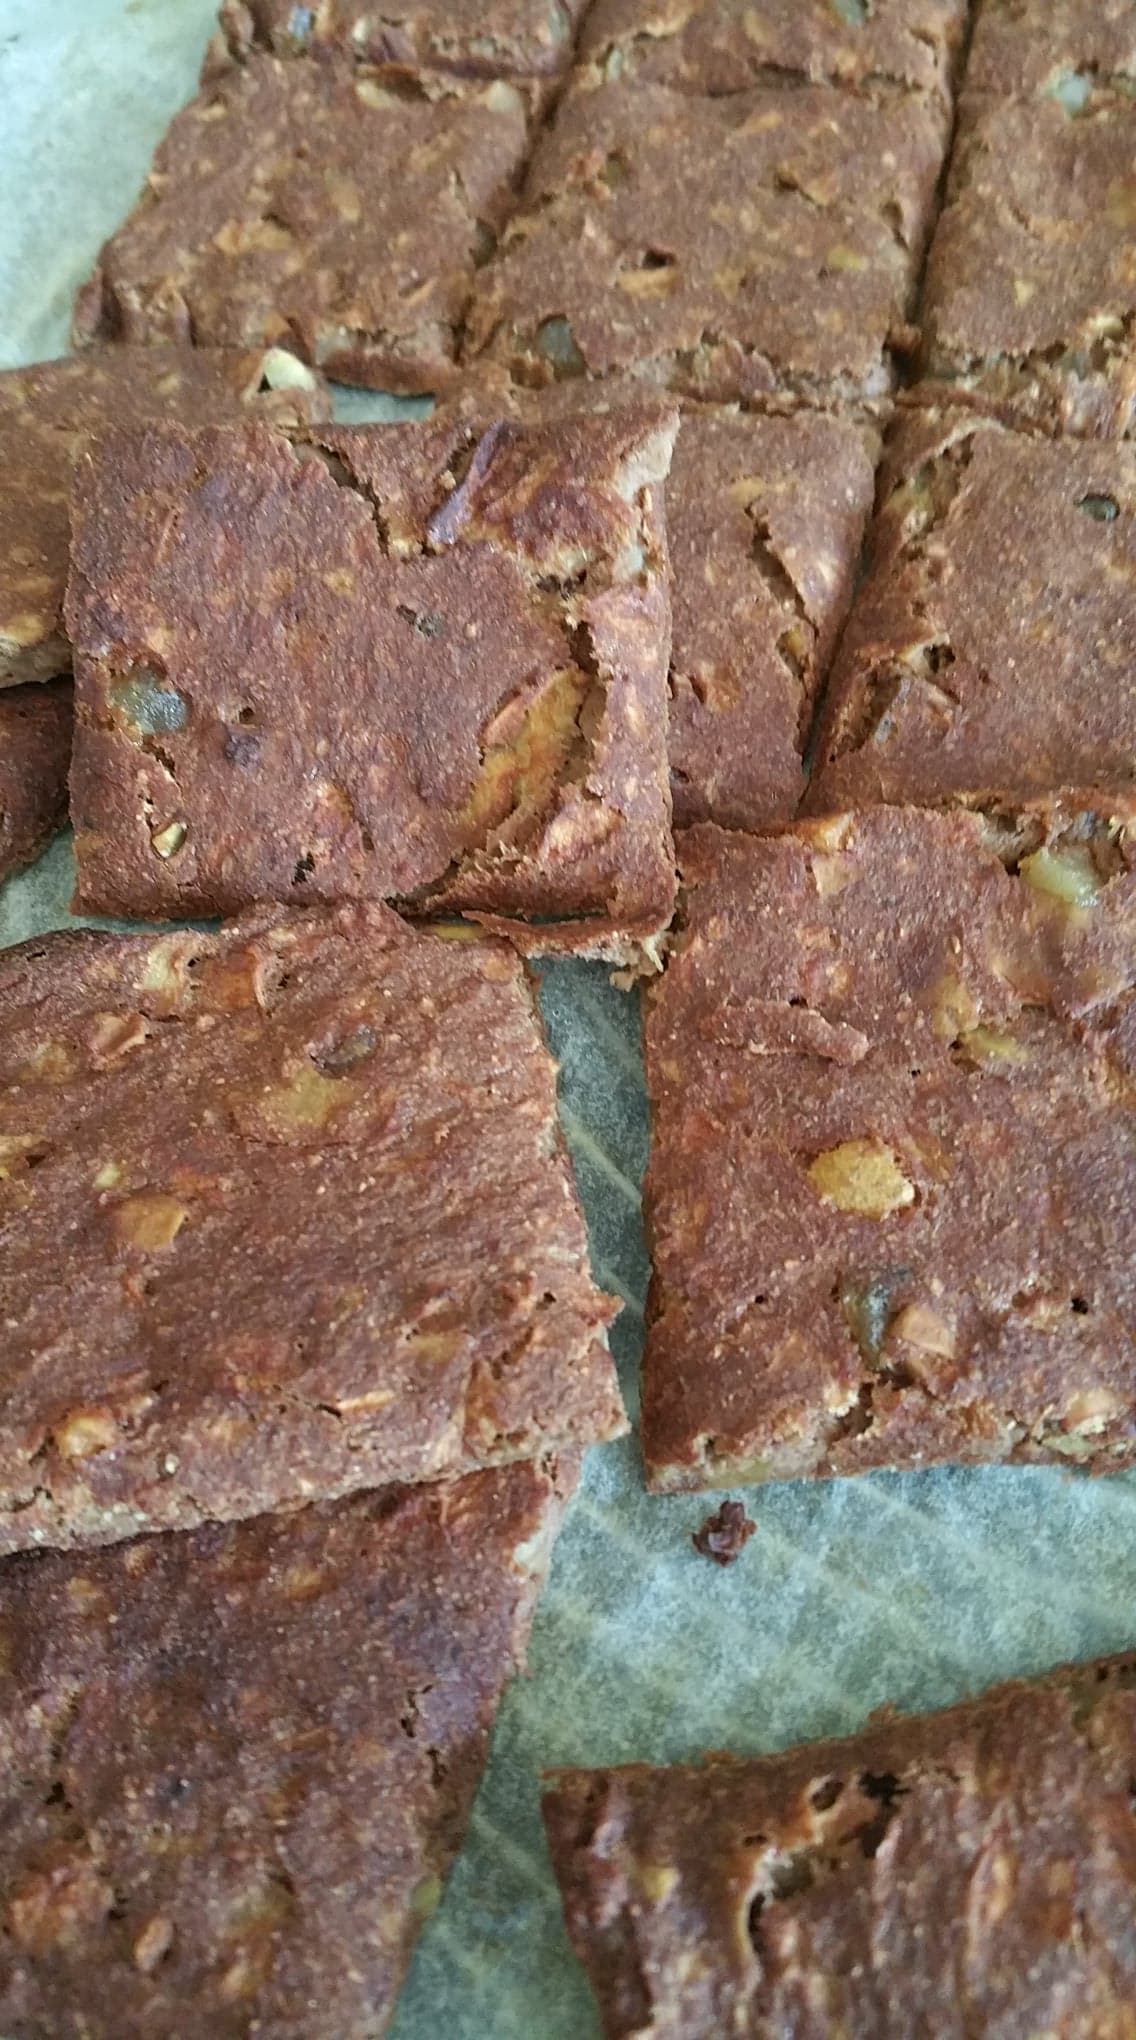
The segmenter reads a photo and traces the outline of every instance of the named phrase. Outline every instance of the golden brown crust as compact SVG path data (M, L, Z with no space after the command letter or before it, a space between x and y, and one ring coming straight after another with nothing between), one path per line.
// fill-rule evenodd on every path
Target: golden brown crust
M576 1474L572 1463L514 1466L427 1489L390 1488L286 1515L135 1542L81 1558L49 1553L13 1560L0 1575L0 1742L7 1785L0 1865L6 1911L0 1953L0 2025L23 2040L52 2040L69 2031L104 2040L145 2033L166 2040L344 2040L385 2031L416 1936L435 1905L463 1833L502 1688L519 1664L557 1521Z
M330 416L330 399L320 377L283 350L219 350L205 355L182 348L157 348L143 356L117 348L91 349L81 356L0 373L0 458L5 482L0 497L0 686L49 678L70 669L70 653L62 617L69 537L68 500L73 457L92 435L124 419L139 423L170 417L187 425L231 422L254 415L289 426Z
M73 726L71 684L62 681L0 692L0 881L33 861L52 836L66 822L68 809L68 774Z
M1136 1837L1131 1788L1136 1740L1136 1661L1131 1656L1066 1668L1040 1682L1006 1685L977 1700L925 1718L884 1717L855 1736L745 1761L716 1756L700 1766L560 1772L552 1775L543 1808L570 1931L596 1991L608 2040L772 2040L790 2033L798 2040L906 2040L915 2033L951 2040L982 2032L1023 2040L1058 2031L1069 2040L1129 2040L1136 1978L1130 1922L1136 1886Z
M171 122L138 206L102 251L97 269L76 300L76 340L174 341L210 347L286 344L339 381L405 392L435 391L452 379L456 346L475 275L503 222L527 147L529 117L525 94L514 84L428 77L389 79L344 59L312 64L259 55L224 70Z
M867 572L841 640L822 713L807 807L814 813L874 802L1030 796L1064 784L1131 787L1136 773L1136 697L1131 684L1131 647L1136 631L1136 447L1022 436L960 406L907 413L885 459Z
M1082 794L988 814L873 808L758 839L697 827L677 839L684 901L679 932L645 1027L654 1138L645 1195L655 1272L643 1381L643 1450L653 1486L681 1488L939 1462L1033 1461L1113 1468L1136 1459L1136 1268L1129 1215L1135 1195L1133 1009L1136 1002L1136 797Z
M607 419L575 420L528 431L504 421L485 434L448 414L418 426L325 429L302 440L261 432L119 435L79 470L68 616L76 648L78 731L72 790L82 900L89 908L173 918L235 910L257 899L398 898L419 913L464 910L506 919L527 950L573 946L579 924L592 949L622 958L668 921L674 889L665 735L669 608L657 485L667 472L677 419L651 405Z
M895 380L896 360L916 344L910 314L947 136L944 109L918 93L836 94L829 87L751 91L711 100L636 81L606 83L580 71L535 152L520 205L491 264L481 272L468 319L464 356L467 364L486 354L525 384L630 371L678 392L711 401L753 400L785 392L828 402L885 398Z
M0 1549L111 1542L142 1529L188 1527L397 1479L429 1479L617 1433L624 1425L605 1333L616 1307L590 1281L583 1219L557 1129L554 1072L522 965L504 944L419 935L379 906L286 916L263 910L214 934L50 936L5 953L0 968L0 1192L5 1244L0 1266L0 1317L8 1324L0 1367Z

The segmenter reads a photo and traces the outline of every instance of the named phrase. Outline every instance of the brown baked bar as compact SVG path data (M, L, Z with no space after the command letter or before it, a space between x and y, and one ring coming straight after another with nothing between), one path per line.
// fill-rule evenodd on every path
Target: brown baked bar
M792 817L803 793L802 753L814 707L850 600L866 522L872 506L879 436L866 418L803 409L767 416L692 404L684 410L665 492L673 619L668 742L675 823L682 825L709 818L731 827L755 828ZM529 390L490 370L468 378L453 401L462 415L484 422L503 415L537 422L641 404L644 386L628 375L595 383L571 380Z
M0 691L0 882L35 859L54 833L66 823L68 809L68 770L71 752L73 721L71 689L67 681Z
M809 807L825 811L870 802L1031 793L1068 783L1131 785L1136 775L1136 708L1132 649L1136 627L1136 450L1132 446L1017 436L989 420L951 407L907 418L885 461L867 579L857 596L836 658L819 734Z
M503 1686L522 1660L531 1616L573 1467L513 1466L426 1489L391 1488L280 1516L139 1541L84 1557L47 1553L17 1558L0 1569L0 1734L7 1784L0 1867L6 1913L0 1956L0 2025L23 2040L120 2040L145 2033L197 2040L341 2039L385 2032L416 1936L438 1900L465 1826Z
M406 392L433 391L451 380L457 343L478 263L485 259L508 210L527 145L528 117L522 93L510 83L431 78L391 80L345 59L316 64L287 62L265 54L225 70L176 116L160 146L140 204L105 247L76 304L75 339L191 342L200 347L286 344L342 382Z
M78 729L72 791L82 901L89 908L169 918L231 911L258 899L395 897L417 912L463 908L508 922L528 949L575 948L630 961L669 918L675 889L666 757L666 680L669 632L664 539L654 494L669 465L676 415L650 401L630 413L527 429L505 421L483 435L456 416L399 427L326 428L303 443L258 429L114 436L78 473L68 620L76 651Z
M758 8L749 0L599 0L587 18L580 54L610 78L629 77L703 94L724 95L761 85L788 86L806 82L875 89L885 84L949 94L967 20L966 0L837 0L767 0Z
M1136 83L1136 13L1131 0L984 0L978 11L966 73L967 91L1009 94L1024 92L1049 93L1075 106L1080 95L1095 86L1115 86L1123 90Z
M574 33L587 0L492 0L488 7L477 0L401 0L397 10L382 11L359 0L315 0L315 5L297 6L290 0L226 0L220 9L221 33L211 57L212 65L233 58L244 62L254 50L268 48L281 57L342 52L373 65L447 72L463 76L556 78L570 62Z
M117 422L175 418L187 424L243 419L253 413L284 425L330 417L330 400L317 375L283 349L197 354L186 349L158 348L146 353L116 348L92 350L76 358L0 373L0 461L5 482L0 498L0 686L50 678L71 666L62 616L69 536L67 507L73 454L93 434Z
M858 1735L746 1760L715 1756L698 1765L553 1773L543 1809L571 1935L595 1988L608 2040L719 2040L728 2033L756 2040L903 2040L997 2034L1001 2039L1126 2040L1133 2030L1136 1966L1131 1920L1136 1891L1136 1834L1130 1797L1136 1742L1136 1658L1128 1656L1068 1668L1041 1681L1002 1686L979 1699L925 1718L878 1717Z
M690 395L723 402L780 392L832 399L884 397L917 337L909 318L945 142L943 110L918 94L838 94L825 87L741 92L726 98L700 98L637 80L597 84L585 73L576 81L534 154L521 207L478 283L468 321L465 359L487 352L524 384L629 371Z
M618 1433L624 1425L604 1332L616 1308L590 1281L583 1219L556 1121L555 1076L523 968L506 945L417 934L379 906L277 916L265 909L214 934L114 937L83 933L32 940L0 957L0 1198L5 1246L0 1268L0 1317L7 1326L0 1363L0 1549L107 1543L144 1529L188 1527L386 1482L437 1477Z
M941 382L963 399L977 394L984 406L1047 431L1111 437L1128 434L1136 418L1136 344L1133 339L1132 229L1136 224L1136 108L1130 96L1100 94L1071 114L1055 98L964 100L946 203L932 243L923 303L925 389L921 394L937 401Z
M643 1444L651 1485L668 1490L942 1462L1079 1462L1100 1471L1136 1461L1136 1289L1133 1017L1136 1013L1136 796L1109 804L1088 795L990 815L875 808L760 839L700 827L678 838L684 911L645 1032L654 1137L645 1195L655 1271L643 1380Z

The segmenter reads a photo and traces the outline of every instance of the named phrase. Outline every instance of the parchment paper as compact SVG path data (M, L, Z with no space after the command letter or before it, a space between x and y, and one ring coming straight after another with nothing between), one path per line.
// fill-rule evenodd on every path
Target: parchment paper
M1136 1480L1037 1470L930 1473L750 1490L758 1531L733 1569L719 1570L693 1552L690 1536L717 1498L649 1499L643 1491L634 1441L596 1451L560 1542L533 1638L529 1674L506 1698L467 1844L439 1912L424 1935L394 2031L404 2040L591 2040L598 2030L587 1987L568 1946L538 1822L538 1775L542 1765L690 1757L709 1747L755 1752L809 1736L850 1731L883 1702L929 1709L1009 1675L1136 1644ZM211 0L0 0L0 361L9 364L65 351L70 294L137 190L166 119L191 92L211 22ZM563 1111L589 1216L598 1278L627 1299L614 1340L632 1412L647 1274L636 1193L648 1143L635 1004L594 967L558 964L543 972L543 1002L563 1071ZM0 944L66 922L71 850L61 839L34 870L0 890ZM373 400L352 398L350 416L376 415Z

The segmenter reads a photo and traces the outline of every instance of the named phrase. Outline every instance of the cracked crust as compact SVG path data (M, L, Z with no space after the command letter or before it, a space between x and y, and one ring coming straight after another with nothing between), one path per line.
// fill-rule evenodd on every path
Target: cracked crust
M543 1811L571 1937L595 1988L608 2040L718 2040L727 2033L763 2040L790 2033L798 2040L908 2040L912 2034L993 2034L1014 2040L1059 2033L1067 2040L1126 2040L1132 2029L1136 1974L1130 1923L1136 1887L1136 1835L1131 1786L1136 1738L1136 1659L1128 1655L1065 1668L1041 1681L1009 1684L937 1715L876 1719L855 1736L746 1760L715 1755L700 1765L552 1773Z
M315 5L297 6L293 0L226 0L220 11L221 31L210 51L206 75L233 59L246 62L252 52L268 48L278 56L345 54L367 63L413 71L434 70L463 76L555 79L566 69L572 54L573 36L587 0L476 0L401 0L397 10L382 13L356 0L315 0Z
M176 116L156 154L147 186L132 215L107 244L76 302L75 340L177 341L203 347L285 344L339 381L401 392L433 392L452 380L457 345L478 262L485 261L507 212L528 144L526 97L515 85L421 76L390 78L345 60L295 64L262 54L225 70Z
M56 831L66 823L68 809L68 775L73 723L71 686L66 681L3 691L0 695L0 882L35 859Z
M1130 0L987 0L979 7L966 73L967 91L1004 95L1037 92L1076 97L1076 86L1115 86L1122 90L1136 82L1136 17Z
M0 1860L6 1918L0 1961L0 2025L27 2040L80 2031L92 2040L175 2033L180 2040L376 2035L386 2030L416 1937L438 1901L465 1826L503 1686L522 1663L533 1607L575 1465L552 1462L493 1471L425 1489L396 1488L175 1538L149 1538L81 1558L49 1553L10 1561L0 1582L0 1738L8 1786Z
M1130 433L1136 420L1136 278L1131 259L1132 228L1136 223L1136 109L1130 96L1095 95L1074 115L1053 98L1014 101L964 100L947 197L931 246L922 310L925 334L921 400L934 402L953 395L1035 428L1092 437L1118 437Z
M156 348L143 356L114 349L91 349L81 356L0 373L0 459L5 483L0 498L0 687L50 678L70 669L70 655L62 615L69 540L68 499L73 456L92 436L125 416L137 423L173 417L187 424L233 421L255 415L287 425L329 417L332 405L321 379L284 350L219 351L208 355L184 349Z
M967 21L966 0L832 0L767 0L759 9L749 0L600 0L587 17L580 56L606 78L628 77L700 94L726 95L764 85L834 84L844 87L875 89L887 85L949 95Z
M816 747L816 772L805 802L814 813L875 802L1028 795L1067 783L1127 787L1136 779L1136 695L1131 687L1131 648L1136 632L1136 449L1130 446L1024 437L959 408L908 415L885 458L866 580L856 598L833 668Z
M941 814L881 807L757 839L701 827L678 837L684 903L667 970L650 1003L645 1039L654 1138L645 1195L655 1271L643 1381L643 1444L651 1485L660 1490L934 1463L1071 1462L1101 1471L1136 1461L1136 1275L1130 1218L1135 1189L1133 1015L1136 999L1136 799L1074 794L1019 810Z
M464 357L468 363L486 354L525 385L629 371L688 395L724 402L790 394L831 402L885 397L894 384L897 360L916 345L909 318L947 133L941 108L917 94L835 94L824 86L702 99L638 81L597 84L580 74L533 155L520 210L506 230L494 262L481 274L468 320Z
M787 415L742 414L733 408L690 405L684 409L665 492L673 622L668 743L675 825L710 819L729 827L756 828L792 818L803 792L802 754L816 701L850 600L866 522L872 506L879 437L868 418L800 410ZM643 404L644 386L628 375L596 383L574 380L528 391L487 368L468 377L452 403L460 415L481 422L502 416L540 422L582 412L592 415Z
M675 889L664 725L670 621L658 487L668 469L677 421L674 411L650 402L612 418L574 419L530 430L503 420L485 433L449 413L418 425L325 429L298 439L261 431L117 435L79 469L68 617L77 657L77 738L72 790L81 898L88 908L167 918L232 911L259 899L395 898L416 915L458 910L492 917L530 951L580 948L625 961L669 920Z
M0 1549L106 1543L151 1528L182 1528L400 1479L430 1479L618 1433L624 1426L605 1332L617 1307L590 1282L584 1224L556 1121L555 1074L523 968L507 945L416 933L380 906L249 917L215 934L51 936L6 952L0 965L0 1199L6 1244L0 1275L0 1316L8 1325L0 1371Z

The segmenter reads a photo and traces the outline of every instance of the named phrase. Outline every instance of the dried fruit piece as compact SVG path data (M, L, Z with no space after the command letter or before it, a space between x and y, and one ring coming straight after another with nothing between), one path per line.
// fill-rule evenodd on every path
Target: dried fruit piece
M818 1155L808 1168L809 1179L820 1196L841 1211L855 1215L881 1219L914 1203L916 1195L915 1186L904 1173L893 1150L879 1140L869 1138L846 1141Z

